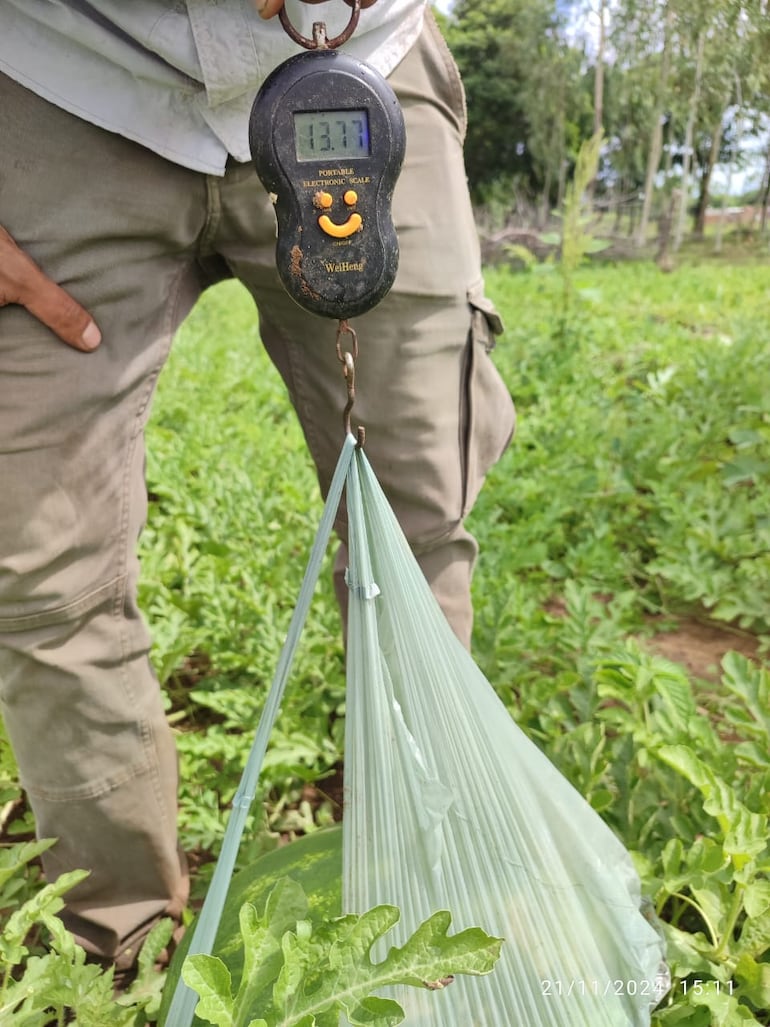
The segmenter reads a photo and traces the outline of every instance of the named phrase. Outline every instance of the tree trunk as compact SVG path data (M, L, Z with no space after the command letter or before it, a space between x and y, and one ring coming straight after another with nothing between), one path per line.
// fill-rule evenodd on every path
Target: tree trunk
M565 122L565 87L564 76L561 76L561 87L559 91L559 116L555 123L554 152L558 153L558 172L556 210L562 211L565 195L568 164L566 153Z
M628 229L628 237L632 238L635 236L637 220L637 215L639 208L639 204L636 199L629 202Z
M666 131L665 155L663 163L664 182L669 183L671 179L672 167L673 169L674 130L673 117L667 122Z
M550 209L551 172L550 167L546 169L539 214L538 219L539 223L538 227L542 229L547 225Z
M641 215L636 236L636 244L638 248L645 244L652 203L655 177L658 171L662 149L662 125L670 66L671 33L674 17L671 7L667 4L666 9L663 50L661 60L661 65L648 158Z
M604 66L605 44L606 33L605 22L605 14L606 0L600 0L599 7L599 35L594 88L594 115L593 134L602 133L603 128Z
M701 177L700 193L696 209L694 228L694 236L701 241L704 236L706 215L710 193L710 185L714 167L717 162L721 143L725 113L724 110L720 115L712 134L712 140L708 158Z
M760 231L763 236L766 232L767 226L767 213L768 203L770 199L770 147L768 147L765 163L765 167L763 177L763 183L759 193L760 199Z
M674 252L678 252L683 240L685 220L688 205L691 162L694 130L698 109L704 56L705 32L702 28L699 34L694 87L689 106L685 137L685 145L683 159L682 179L680 199L676 209L673 248Z
M603 106L604 84L604 61L606 30L605 25L605 14L606 0L599 0L599 31L598 48L595 67L594 92L594 109L593 132L594 137L599 133L603 133ZM587 197L589 208L593 206L596 181L595 175L587 187Z
M736 71L735 77L737 110L736 115L736 133L728 166L728 175L725 200L729 203L732 186L733 170L736 158L740 152L742 141L742 92L740 79ZM715 240L715 253L721 253L723 231L727 209L727 205L723 204L717 224Z

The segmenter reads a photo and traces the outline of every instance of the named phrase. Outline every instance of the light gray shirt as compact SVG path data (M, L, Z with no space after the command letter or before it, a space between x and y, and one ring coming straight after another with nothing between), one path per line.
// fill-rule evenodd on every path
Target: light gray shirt
M265 22L258 17L251 0L0 0L0 70L37 94L81 118L140 143L171 161L205 173L222 174L229 154L239 161L249 161L248 117L259 84L282 61L300 50L283 31L277 17ZM415 41L422 25L425 0L382 0L362 13L358 29L344 49L375 66L384 76L390 73ZM346 26L350 10L341 0L317 6L291 3L289 11L294 26L306 36L312 36L312 22L325 20L330 37Z

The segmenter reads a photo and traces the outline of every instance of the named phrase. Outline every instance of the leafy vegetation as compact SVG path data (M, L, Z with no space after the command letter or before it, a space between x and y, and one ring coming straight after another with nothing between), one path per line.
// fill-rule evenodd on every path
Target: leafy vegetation
M89 1027L112 1025L116 1027L137 1027L154 1020L160 1006L162 979L154 968L155 961L171 938L172 922L166 919L154 927L140 953L137 977L117 1002L114 997L112 968L104 972L99 965L87 962L86 954L66 930L57 915L64 905L62 896L87 874L81 870L62 875L56 882L34 890L21 902L20 892L28 891L22 870L54 842L42 841L34 843L23 843L0 849L0 907L6 914L0 946L0 1023L21 1027L48 1027L73 1022Z
M762 1024L770 1018L770 678L765 657L770 644L770 350L766 257L732 265L693 259L669 275L646 263L572 268L569 319L559 319L564 284L550 265L531 261L525 273L493 269L487 282L509 328L495 355L519 407L518 438L490 477L470 521L482 552L474 583L476 659L517 720L609 823L634 855L646 891L665 923L674 986L654 1018L655 1027ZM149 433L150 519L143 541L142 600L154 627L153 658L163 684L182 759L182 842L193 856L196 895L201 894L285 632L320 509L312 468L280 383L260 348L250 300L239 287L226 283L207 294L182 332L161 385ZM166 927L149 948L139 981L116 1004L110 977L86 962L54 917L67 881L42 889L33 865L40 848L21 842L0 850L0 905L3 915L1 1020L15 1026L63 1022L72 1007L78 1024L143 1024L157 1015L159 982L150 969ZM264 800L240 857L244 868L283 839L313 832L339 816L337 770L342 758L343 658L330 569L319 591L265 771ZM699 662L696 673L659 655L669 633L698 623L720 636L723 658ZM6 745L1 744L0 775L4 827L12 831L19 789ZM235 889L229 914L235 936L242 905L249 931L265 928L263 899ZM240 956L220 952L231 975L233 1010L240 1001L237 962ZM281 938L316 916L312 911L282 925ZM330 938L314 925L307 936L323 947Z
M196 955L186 960L182 973L187 984L202 996L196 1014L219 1027L337 1027L343 1013L351 1024L376 1024L387 1027L401 1023L405 1014L396 1001L375 996L376 989L401 984L437 991L451 984L454 973L485 974L492 970L502 943L473 928L449 937L450 914L439 911L423 923L401 948L392 947L384 959L374 963L369 952L400 919L397 908L382 905L360 916L350 915L328 921L307 919L307 900L300 886L288 879L278 884L270 895L263 916L248 902L241 907L240 926L245 963L236 995L232 994L229 970L219 957Z

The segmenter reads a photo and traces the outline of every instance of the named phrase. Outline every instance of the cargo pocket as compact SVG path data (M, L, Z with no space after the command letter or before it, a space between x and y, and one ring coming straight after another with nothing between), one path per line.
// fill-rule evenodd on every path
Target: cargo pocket
M516 420L514 404L508 389L489 355L496 345L496 337L503 332L503 324L493 304L480 288L469 290L468 297L471 321L467 343L463 382L462 450L464 458L463 479L463 517L469 512L479 493L487 473L502 455L513 437Z

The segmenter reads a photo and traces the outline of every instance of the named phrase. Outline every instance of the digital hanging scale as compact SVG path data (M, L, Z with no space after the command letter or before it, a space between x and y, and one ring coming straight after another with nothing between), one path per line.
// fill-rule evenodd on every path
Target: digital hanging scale
M383 77L366 63L332 48L338 40L326 41L324 23L315 23L315 48L290 58L269 75L256 97L250 116L249 141L256 172L273 200L277 221L276 264L283 285L296 302L308 311L336 319L347 319L372 309L393 285L398 265L398 244L391 211L392 196L405 154L405 122L396 95Z

